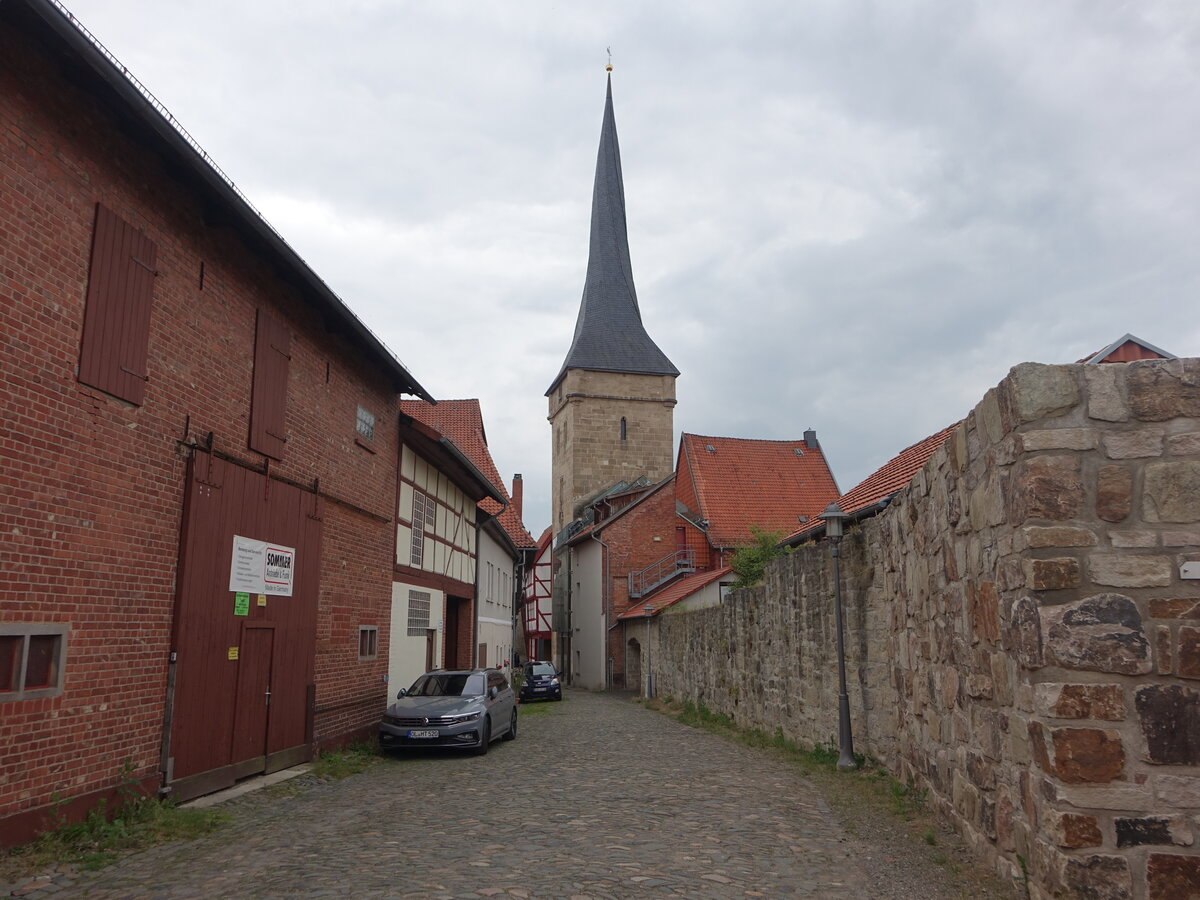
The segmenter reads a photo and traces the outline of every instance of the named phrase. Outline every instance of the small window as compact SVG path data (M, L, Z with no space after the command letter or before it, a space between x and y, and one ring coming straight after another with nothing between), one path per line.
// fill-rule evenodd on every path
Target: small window
M424 636L429 629L431 597L429 592L410 590L409 595L407 630L408 636Z
M360 661L365 660L373 660L377 658L378 654L378 630L377 626L359 626L359 643L358 658Z
M0 701L44 698L56 696L62 693L67 631L69 626L62 624L42 625L0 625Z
M427 530L432 531L435 526L436 507L433 498L414 488L411 518L412 525L410 553L410 565L417 567L423 566L424 544L424 535Z
M375 416L361 405L357 407L357 414L356 429L359 436L369 441L374 440L375 434Z
M627 438L627 421L625 417L620 418L620 440L624 442Z

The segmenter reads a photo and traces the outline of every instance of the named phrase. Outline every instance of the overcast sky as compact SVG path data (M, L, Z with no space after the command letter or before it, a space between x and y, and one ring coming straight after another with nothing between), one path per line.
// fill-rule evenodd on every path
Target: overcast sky
M525 474L526 522L535 536L549 523L550 438L545 393L570 344L586 267L590 202L610 46L635 280L648 332L680 370L675 429L709 435L795 440L814 427L844 491L906 446L960 418L1017 362L1072 362L1129 332L1180 356L1200 356L1200 6L1193 1L861 2L648 2L311 0L145 4L142 0L66 0L67 6L174 114L277 229L438 398L481 398L491 451L503 476Z

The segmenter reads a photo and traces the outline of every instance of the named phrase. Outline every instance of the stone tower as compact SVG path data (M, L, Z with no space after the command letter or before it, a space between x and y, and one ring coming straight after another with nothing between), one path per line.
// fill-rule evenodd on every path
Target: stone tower
M623 182L609 75L594 187L588 267L573 340L562 367L547 392L552 433L552 515L555 535L578 514L578 505L616 483L644 476L658 482L673 470L673 412L677 369L649 336L643 326L634 285L628 243Z

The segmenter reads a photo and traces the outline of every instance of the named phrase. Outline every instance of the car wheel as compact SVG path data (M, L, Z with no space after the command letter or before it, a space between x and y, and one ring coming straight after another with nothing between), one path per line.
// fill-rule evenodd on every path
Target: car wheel
M477 755L484 755L488 753L490 743L491 729L490 717L485 717L480 730L481 742L475 751Z
M514 709L511 716L510 727L503 737L503 740L507 741L511 741L515 739L517 735L517 720L518 716L516 710Z

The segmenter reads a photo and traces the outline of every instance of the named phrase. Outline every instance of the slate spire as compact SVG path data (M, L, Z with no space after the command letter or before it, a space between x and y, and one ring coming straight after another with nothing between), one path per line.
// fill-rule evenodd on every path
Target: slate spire
M573 340L562 367L546 394L552 392L569 368L642 374L679 376L679 372L649 336L642 323L634 284L628 244L623 181L609 75L594 187L588 268Z

